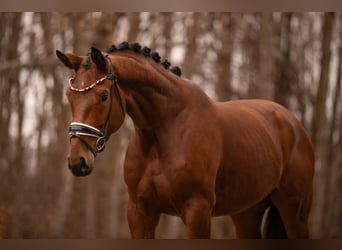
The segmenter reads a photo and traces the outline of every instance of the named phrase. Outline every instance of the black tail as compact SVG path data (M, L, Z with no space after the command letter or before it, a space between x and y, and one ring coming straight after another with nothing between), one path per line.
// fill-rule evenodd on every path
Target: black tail
M277 208L273 205L271 205L266 211L264 217L263 230L263 238L270 239L286 239L287 237L286 231L281 217Z

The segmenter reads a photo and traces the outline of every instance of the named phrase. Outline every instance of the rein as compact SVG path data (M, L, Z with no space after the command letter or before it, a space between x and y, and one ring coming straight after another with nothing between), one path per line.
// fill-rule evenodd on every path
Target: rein
M69 86L72 91L79 92L84 92L90 90L107 79L113 81L110 90L110 107L105 120L104 124L98 129L94 127L84 123L78 122L72 122L69 127L70 142L72 138L78 138L93 154L95 158L98 152L102 152L105 148L105 142L107 135L108 128L111 114L112 113L113 87L114 86L118 95L119 100L121 108L123 115L125 115L125 111L121 95L119 89L117 79L118 77L115 72L111 61L107 53L106 58L108 59L110 67L109 74L101 78L87 87L83 88L76 88L72 86L73 78L69 79ZM97 138L97 140L94 147L87 142L82 136L85 136Z

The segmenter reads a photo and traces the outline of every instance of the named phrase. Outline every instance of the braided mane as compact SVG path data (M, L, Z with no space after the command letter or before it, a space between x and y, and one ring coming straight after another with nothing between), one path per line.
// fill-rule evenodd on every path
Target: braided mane
M181 70L178 66L174 66L170 68L171 64L167 59L161 59L161 58L158 52L151 52L150 48L145 46L143 47L138 43L133 43L129 44L128 42L123 42L116 46L112 44L106 51L107 54L113 53L117 51L123 51L128 50L144 55L145 57L149 57L153 59L156 63L158 63L162 64L165 69L170 70L170 71L178 76L181 76Z

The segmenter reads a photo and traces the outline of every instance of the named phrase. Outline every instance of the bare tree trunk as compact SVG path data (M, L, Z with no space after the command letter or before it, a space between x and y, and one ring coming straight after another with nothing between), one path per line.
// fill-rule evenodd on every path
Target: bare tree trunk
M339 109L338 108L342 103L340 99L341 93L342 71L342 42L340 39L340 45L338 53L338 66L337 70L338 74L336 80L335 89L333 98L332 113L332 117L330 122L330 126L327 144L326 148L327 152L325 161L326 165L326 175L325 186L323 190L325 190L325 195L323 198L323 202L324 206L323 211L325 211L326 219L325 219L322 232L324 233L323 237L331 237L332 229L340 227L336 222L335 218L338 213L342 211L338 210L337 212L333 203L338 202L335 192L334 193L335 189L338 185L336 176L338 176L340 166L337 164L336 160L338 153L338 145L334 141L334 135L338 135L338 120L342 121L341 119L338 119L339 115L338 113ZM340 29L340 37L342 37L342 29Z
M102 13L98 20L94 24L94 19L91 19L93 24L95 31L94 29L94 34L92 43L96 46L98 46L100 50L104 50L112 44L116 42L114 35L114 31L116 27L119 16L117 13Z
M24 111L23 94L22 95L23 86L20 86L19 78L17 71L9 70L5 74L1 74L0 78L1 82L0 86L1 100L1 119L0 123L3 129L4 135L0 136L0 140L1 154L6 156L2 165L5 169L4 178L1 182L1 187L8 192L2 192L2 196L0 200L8 204L10 220L10 237L14 234L20 236L21 232L17 228L11 225L16 225L20 220L16 214L20 205L23 197L15 194L21 193L23 187L22 180L25 176L25 171L23 165L25 154L25 149L22 136L23 128ZM1 38L1 46L7 49L1 51L0 58L2 62L10 60L18 60L18 51L19 37L21 30L21 13L4 13L1 18L4 22L1 31L3 35ZM11 120L14 116L16 119L14 123L12 119L13 128L15 128L15 138L9 136Z
M130 28L129 29L128 36L127 34L128 39L126 39L130 42L136 42L139 34L140 28L139 29L140 21L140 13L138 12L135 12L128 14Z
M342 162L342 155L337 153L336 158L336 171L337 169L336 176L336 185L334 188L335 195L337 200L333 202L336 212L336 217L334 218L336 222L336 226L337 228L335 234L336 238L341 238L342 236L342 212L341 214L342 208L342 198L341 200L342 194L342 168L341 170ZM339 128L339 139L336 148L337 152L342 152L342 122L340 119ZM342 117L342 108L340 111L339 117Z
M273 100L274 98L273 71L274 69L272 36L272 13L261 13L261 26L258 52L259 50L259 57L256 63L257 75L257 79L256 83L254 87L254 94L253 92L254 97L264 99Z
M274 88L275 91L274 96L275 101L281 104L286 107L289 107L289 98L292 93L292 85L298 82L296 78L296 68L292 66L291 57L290 59L291 51L291 42L292 36L291 27L291 23L292 13L285 13L281 15L280 25L279 40L279 52L280 56L276 62L276 76Z
M322 128L326 119L325 115L327 94L329 81L329 73L330 67L331 51L330 46L332 38L332 32L334 17L334 13L325 13L324 16L324 21L322 31L323 36L322 39L322 46L321 69L320 76L319 85L316 96L316 99L314 107L314 112L312 122L312 140L317 151L318 143L321 139L322 133L319 133L319 129Z
M292 40L304 31L308 32L309 36L305 40L303 39L301 43L297 44L293 42L293 46L291 49L294 53L295 56L291 59L293 74L295 78L295 84L291 84L292 90L291 88L292 95L294 95L298 104L298 110L299 114L298 118L307 129L311 129L311 119L307 117L308 110L312 107L312 101L313 99L311 91L308 90L313 85L311 81L307 80L307 76L313 67L312 66L312 62L308 64L306 60L306 56L309 52L312 45L316 40L309 39L313 36L314 31L313 26L313 20L302 13L297 13L295 14L291 14L291 19L297 19L299 23L298 29L292 31ZM289 99L286 103L287 107L290 107ZM306 84L309 82L311 84Z
M165 40L164 45L164 54L166 58L169 58L170 56L172 45L173 44L172 39L171 33L173 25L172 18L173 18L173 14L169 12L164 12L163 14L162 12L163 24L163 32L162 36L163 36Z
M9 190L9 186L8 186L11 182L5 177L10 175L10 173L14 169L10 168L11 158L11 145L14 143L9 143L11 139L9 135L9 126L12 115L14 113L13 109L13 105L11 103L11 94L15 85L9 83L9 75L1 73L0 76L0 143L0 151L2 155L0 159L1 168L0 171L0 188L3 190ZM11 26L13 17L12 14L4 13L0 13L0 31L1 45L4 49L8 47L10 38L5 35L9 33L8 30ZM0 61L1 65L9 59L6 51L5 50L0 53ZM2 192L1 191L0 202L7 200L13 195L11 194L7 195Z
M234 47L235 23L234 14L228 13L219 13L218 16L218 20L220 20L222 24L222 30L220 30L220 34L218 38L221 41L222 45L221 49L217 52L218 56L217 61L217 82L215 86L216 93L219 101L225 101L229 100L232 95L231 80L231 71L232 55Z
M192 14L192 25L188 27L187 28L187 40L186 51L184 59L185 64L182 67L183 72L185 77L189 78L194 74L195 74L198 69L198 64L200 64L196 61L200 58L196 57L196 56L198 52L198 48L196 39L198 34L200 33L200 23L201 15L203 14L197 12Z
M322 30L322 45L321 68L319 84L313 109L314 109L312 124L312 138L314 145L316 160L316 177L316 185L320 187L316 189L316 199L315 203L318 217L316 220L317 225L321 225L318 228L318 235L324 235L323 228L325 220L324 202L324 198L327 194L325 188L327 180L327 168L325 158L328 134L326 129L321 129L328 127L326 112L326 103L329 81L329 76L331 56L331 48L330 48L332 37L332 33L334 18L334 13L325 13Z

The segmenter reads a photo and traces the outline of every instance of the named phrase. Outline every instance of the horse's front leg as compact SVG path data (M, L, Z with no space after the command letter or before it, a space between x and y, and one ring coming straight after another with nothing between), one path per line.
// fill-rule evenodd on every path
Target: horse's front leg
M185 206L183 212L182 218L186 226L187 238L193 239L198 238L210 238L211 224L211 208L208 201L201 197L195 197L197 198L192 198L187 201Z
M128 222L132 238L137 239L150 239L155 238L155 230L160 218L160 214L146 207L141 203L136 203L129 199L128 204L128 208L127 212L128 218Z

